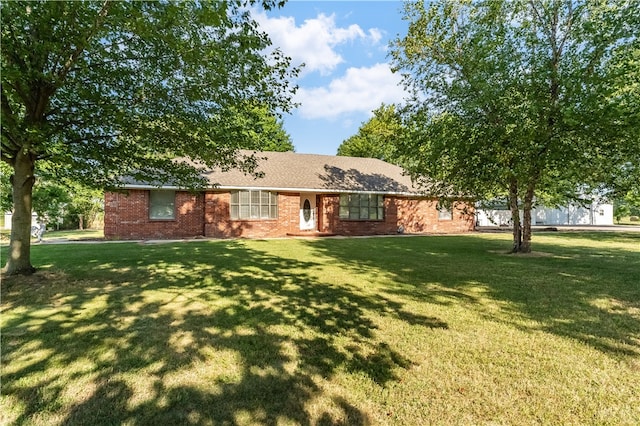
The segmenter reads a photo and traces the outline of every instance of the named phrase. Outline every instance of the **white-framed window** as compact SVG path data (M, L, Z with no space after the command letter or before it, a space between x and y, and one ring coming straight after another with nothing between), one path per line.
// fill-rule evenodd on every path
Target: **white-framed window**
M444 207L440 207L439 209L438 207L438 220L452 220L452 210L449 208Z
M167 190L151 190L149 196L149 219L156 220L171 220L175 219L175 191Z
M384 197L380 194L340 194L340 200L339 215L340 219L355 220L384 220Z
M231 192L230 209L230 213L231 219L276 219L278 216L277 192L254 190L239 190Z

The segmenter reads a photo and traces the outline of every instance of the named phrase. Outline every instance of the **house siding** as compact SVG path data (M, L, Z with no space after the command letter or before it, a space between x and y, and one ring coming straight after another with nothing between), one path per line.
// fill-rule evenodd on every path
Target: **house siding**
M126 193L105 193L105 238L110 239L152 239L191 238L201 236L213 238L252 238L281 237L300 232L300 193L278 193L278 218L266 220L231 220L230 215L230 191L208 191L204 193L176 192L176 220L149 220L149 190L131 190ZM339 195L317 195L317 231L340 235L373 235L396 234L401 225L405 233L456 233L474 230L474 214L472 206L464 203L455 203L451 220L438 220L437 199L384 196L385 215L383 220L344 220L339 217Z

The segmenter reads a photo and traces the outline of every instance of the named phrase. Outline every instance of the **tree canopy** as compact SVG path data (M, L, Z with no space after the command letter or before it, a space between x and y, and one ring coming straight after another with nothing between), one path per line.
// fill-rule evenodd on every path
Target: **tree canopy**
M514 251L530 251L531 211L537 197L567 198L581 195L589 184L594 187L613 181L612 172L639 160L640 101L639 48L640 9L634 1L606 1L602 2L527 0L502 1L488 0L479 2L410 2L405 5L405 19L409 21L408 36L396 40L392 47L395 70L402 72L405 84L414 91L414 98L409 104L407 124L409 135L399 149L415 178L430 177L441 183L443 190L453 188L481 199L507 195L514 222ZM524 211L522 228L518 212Z
M282 120L269 109L268 105L260 104L253 102L246 102L245 104L231 108L235 113L228 125L226 131L227 135L232 134L234 139L243 142L243 147L249 149L253 149L265 151L274 151L283 152L295 150L291 137L284 128Z
M246 166L252 164L236 156L238 148L253 147L251 141L233 132L239 108L259 104L272 114L289 111L295 88L289 83L298 71L280 51L270 47L270 40L251 17L250 8L257 1L142 2L105 0L98 2L2 2L0 11L2 26L2 83L1 88L2 122L2 160L11 166L14 210L10 252L5 270L9 273L30 273L29 226L35 165L44 177L67 178L98 187L118 186L118 177L125 175L162 182L170 180L185 187L199 184L198 173L192 167L174 160L183 156L197 159L209 166ZM281 1L263 0L260 4L267 9L283 5Z
M387 105L383 104L373 112L373 116L367 121L362 123L356 134L343 141L337 151L337 155L342 156L364 157L377 158L392 163L397 164L397 160L396 146L403 133L403 128L402 119L395 105Z

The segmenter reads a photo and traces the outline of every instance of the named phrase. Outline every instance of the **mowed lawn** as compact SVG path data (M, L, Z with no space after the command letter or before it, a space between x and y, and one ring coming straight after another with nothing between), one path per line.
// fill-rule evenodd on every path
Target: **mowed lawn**
M640 425L640 233L551 233L534 235L534 255L509 255L510 235L502 234L304 240L300 239L207 241L155 244L122 243L34 245L32 258L41 271L29 278L5 278L2 282L2 355L1 423L49 425L62 424L95 425L129 424L258 425L591 424Z

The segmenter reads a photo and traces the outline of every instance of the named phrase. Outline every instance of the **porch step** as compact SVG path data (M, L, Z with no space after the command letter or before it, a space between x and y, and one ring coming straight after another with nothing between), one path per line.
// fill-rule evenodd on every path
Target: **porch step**
M329 232L309 231L301 231L297 232L290 232L286 234L287 236L298 237L323 237L336 236L337 234Z

